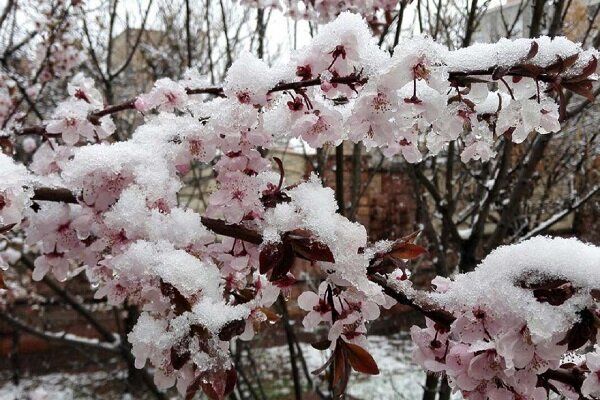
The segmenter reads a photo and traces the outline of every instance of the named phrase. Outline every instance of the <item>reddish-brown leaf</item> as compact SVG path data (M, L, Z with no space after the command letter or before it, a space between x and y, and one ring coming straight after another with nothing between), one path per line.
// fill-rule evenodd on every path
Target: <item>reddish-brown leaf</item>
M538 43L536 41L532 41L529 52L528 53L526 56L525 61L528 61L535 57L537 55L539 47Z
M592 82L588 80L584 80L579 82L564 82L562 85L564 88L578 94L583 97L590 101L594 101L595 97L593 91Z
M404 236L397 241L401 242L405 242L414 243L417 238L421 232L420 230L417 230L405 236Z
M428 251L423 247L409 242L402 242L394 245L391 250L387 254L390 256L400 259L404 259L411 260L417 258Z
M207 397L212 400L222 400L223 398L217 391L217 390L210 381L209 381L202 379L200 382L200 386L202 390Z
M238 304L244 304L249 302L255 298L257 293L255 289L253 288L244 288L232 293L236 300L237 305Z
M598 328L595 324L593 313L587 309L585 309L579 313L581 317L568 331L564 339L557 343L560 345L566 344L569 351L578 349L584 345L590 340L594 340L596 336Z
M16 223L12 223L14 224L11 224L3 226L0 227L0 234L2 234L6 233L16 226Z
M176 287L169 283L165 282L161 280L160 285L161 292L164 296L169 298L172 305L174 311L176 315L180 315L187 311L190 312L192 308L190 303L188 301L179 291Z
M223 341L229 341L235 336L241 335L245 329L245 320L233 320L225 324L221 329L218 335L219 339Z
M191 333L196 337L201 340L207 340L211 335L207 328L203 326L198 324L195 324L190 326Z
M594 73L595 73L598 63L597 59L594 55L588 64L577 77L578 81L582 79L587 78Z
M200 388L202 383L202 376L199 376L190 384L186 390L185 400L192 400Z
M265 274L274 268L278 264L282 262L283 256L283 246L282 242L277 244L268 244L263 247L259 255L259 269L261 274Z
M225 376L226 374L225 384L224 397L230 395L228 394L232 393L235 387L237 380L237 372L235 368L230 368L230 369L226 371Z
M222 370L215 371L211 373L202 375L199 385L202 389L206 396L213 400L222 400L232 392L235 386L237 379L237 373L234 367L224 371Z
M184 349L179 346L171 347L171 362L174 369L177 370L181 369L187 362L191 358L191 354L188 349Z
M555 278L551 279L547 277L539 277L535 274L529 273L524 276L522 280L517 282L518 285L523 288L532 290L534 296L539 302L546 303L556 306L563 304L567 300L572 297L576 290L570 281L560 278Z
M323 351L328 349L330 347L331 343L331 341L326 339L324 340L323 340L311 343L311 346L316 349L319 350Z
M312 237L312 233L306 230L299 229L286 233L284 240L285 242L290 243L293 248L295 255L310 261L314 261L335 262L332 252L326 245L316 240Z
M546 72L550 74L558 73L559 74L565 71L573 65L577 60L580 54L576 53L566 58L562 58L561 56L557 56L557 60L553 63L545 68Z
M575 288L573 286L571 282L565 282L563 283L558 283L551 285L547 285L544 287L537 288L533 290L534 297L540 302L546 302L552 305L556 306L561 305L567 300L573 296L575 292Z
M568 57L563 60L563 71L564 71L573 66L577 61L579 57L579 53L576 53Z
M377 364L373 358L368 351L361 347L357 345L350 343L346 343L347 355L348 360L350 364L355 371L367 374L374 375L379 375L379 370Z
M405 261L391 256L384 255L383 257L374 257L371 261L371 263L367 269L367 273L370 274L376 273L383 274L388 274L398 269L405 270L407 266Z
M281 317L276 313L270 309L265 307L262 307L258 309L266 316L268 322L273 323L277 322Z
M278 263L274 264L271 272L270 281L276 281L280 279L285 278L288 273L291 269L294 263L295 258L294 253L292 246L289 243L285 242L282 245L281 257Z
M334 352L333 375L333 380L334 396L340 396L344 394L346 390L351 371L347 356L345 344L342 340L338 340Z
M320 242L305 238L297 240L291 240L290 242L293 248L296 255L307 260L312 261L335 262L334 257L331 251L328 246Z

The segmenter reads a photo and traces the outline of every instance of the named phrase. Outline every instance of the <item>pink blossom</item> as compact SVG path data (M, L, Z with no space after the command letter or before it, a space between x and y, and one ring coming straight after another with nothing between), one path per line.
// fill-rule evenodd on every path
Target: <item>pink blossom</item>
M188 98L188 96L184 88L179 84L167 78L163 78L156 81L152 90L147 94L142 95L137 98L135 102L135 106L137 110L144 112L150 109L156 108L160 111L172 112L177 109L178 110L184 108Z
M297 299L298 306L302 309L309 312L303 319L303 325L308 329L313 329L322 322L331 323L332 307L327 303L326 291L328 290L329 284L324 281L320 285L317 293L309 291L303 292Z
M210 204L207 213L214 216L221 214L229 223L239 223L244 217L253 213L261 213L263 208L260 199L260 188L259 183L255 177L249 176L241 172L228 172L219 176L220 188L210 196Z
M590 372L587 376L582 385L581 390L582 395L586 397L595 397L600 395L600 353L595 352L586 354L586 364Z
M302 116L297 118L292 127L291 132L293 136L302 138L311 146L315 148L321 147L326 143L337 144L341 140L342 124L342 117L339 112L328 108L322 108L322 109L306 113Z

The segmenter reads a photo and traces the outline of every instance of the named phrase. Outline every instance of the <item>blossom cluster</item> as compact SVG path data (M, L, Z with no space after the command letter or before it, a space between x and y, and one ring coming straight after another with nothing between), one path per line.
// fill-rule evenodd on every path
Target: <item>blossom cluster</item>
M90 119L90 114L103 108L102 98L98 90L94 88L94 83L92 79L86 77L79 72L68 85L68 91L70 98L58 104L56 109L45 127L48 134L60 135L65 144L69 145L73 145L79 142L81 137L93 142L97 142L110 136L115 131L115 126L110 116L108 115L95 119Z
M579 389L584 396L597 395L600 387L596 372L598 368L596 351L592 351L582 358L587 364L577 366L582 374L589 372L580 388L557 380L547 371L574 368L565 358L565 354L580 348L585 352L586 346L597 342L595 323L600 311L593 293L600 283L597 265L600 254L599 248L571 239L553 239L538 237L517 245L501 247L490 254L474 272L461 275L453 280L436 278L437 293L431 297L456 316L456 320L448 327L428 319L426 328L413 327L410 332L416 345L413 358L427 370L446 374L452 388L468 399L508 399L523 398L540 399L547 398L547 391L553 388L566 398L579 398Z
M25 213L28 223L25 229L28 245L36 247L40 254L35 260L34 279L39 281L49 272L62 281L83 271L98 288L96 296L116 305L128 301L139 305L144 312L129 336L138 367L142 367L148 359L155 368L155 380L160 389L176 385L183 394L195 382L206 380L210 375L214 388L219 387L217 371L231 372L232 366L228 356L229 340L238 336L249 340L267 316L262 310L273 305L281 290L258 272L258 246L231 239L217 241L215 235L205 228L198 213L177 206L177 193L182 187L181 176L188 171L190 163L197 161L209 162L217 156L216 148L229 152L217 161L223 192L227 182L240 173L250 182L258 170L265 170L269 162L261 158L255 147L266 143L246 134L224 138L212 132L225 129L217 123L205 125L195 117L163 112L149 116L147 123L138 128L130 140L111 144L99 138L100 143L74 147L63 136L50 139L35 152L31 166L40 184L76 188L78 205L37 200L34 208L23 206L18 210ZM82 101L95 107L101 103L98 93L86 78L79 77L68 87L75 101ZM170 85L158 84L153 93L162 93L180 85L171 81ZM61 121L49 121L46 130L55 124L61 126ZM158 96L161 102L170 103L169 96ZM79 121L85 125L90 121L89 114ZM218 211L219 201L213 200L211 205ZM241 182L239 190L249 190ZM267 189L267 178L262 189Z
M581 94L595 76L597 54L563 38L509 41L451 51L422 36L402 42L392 56L378 48L364 19L346 12L321 29L308 46L294 53L288 62L271 67L248 53L232 64L222 88L206 87L206 80L189 71L182 80L158 79L151 91L120 107L106 107L92 81L78 74L68 87L70 96L43 125L45 142L36 150L29 168L36 176L30 186L26 169L0 157L1 193L6 206L0 208L2 224L17 223L25 216L27 244L39 252L32 277L39 280L49 272L61 281L83 271L109 304L137 304L143 312L129 336L138 368L151 361L159 388L176 385L182 394L200 386L215 398L225 397L236 374L227 352L232 338L250 339L272 313L267 310L295 281L294 261L301 258L320 268L325 279L316 292L308 291L299 296L298 305L308 312L303 324L310 329L322 324L328 328L327 346L342 360L361 372L374 373L378 370L364 349L366 324L395 302L373 277L389 273L389 283L402 292L413 293L403 262L421 253L411 239L369 244L365 227L340 215L333 193L314 175L297 186L286 186L281 160L272 163L264 153L283 139L298 138L317 148L335 145L346 139L382 149L387 156L401 155L410 163L441 151L450 141L457 141L464 161L489 159L499 138L521 142L534 131L542 134L559 130L559 106L551 95L570 88ZM590 297L588 289L568 298L552 320L558 328L550 337L537 338L548 319L529 320L540 311L536 303L520 295L524 305L512 308L480 298L478 289L464 296L471 278L466 275L431 297L454 314L462 312L452 328L431 325L413 333L422 353L418 357L428 369L443 371L458 382L467 373L468 386L456 385L465 393L484 385L487 394L500 379L524 397L534 397L539 392L531 378L556 365L564 351L560 336L579 321L577 313ZM210 195L204 216L178 205L182 179L194 163L212 164L218 188ZM136 109L146 118L127 141L107 141L114 129L109 113L116 109ZM32 185L68 188L74 194L68 205L37 198L31 208ZM455 343L457 357L477 359L479 376L458 369L450 371L448 357ZM527 359L506 353L499 368L495 359L499 346L518 348L531 337L535 338ZM245 235L220 238L208 228L216 220L233 231L242 230ZM565 278L580 290L598 282L574 272ZM536 292L535 282L524 278L522 289ZM598 261L597 249L589 250L591 260ZM581 261L582 272L592 268ZM501 315L493 314L498 308L507 312ZM343 392L344 381L335 386Z

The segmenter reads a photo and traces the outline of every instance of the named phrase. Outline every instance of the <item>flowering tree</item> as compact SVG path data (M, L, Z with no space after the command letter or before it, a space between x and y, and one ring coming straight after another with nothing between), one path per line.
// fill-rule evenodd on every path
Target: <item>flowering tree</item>
M552 392L572 398L600 396L600 353L587 345L597 342L600 249L575 240L538 237L493 251L474 272L434 280L435 293L413 289L405 263L424 253L415 234L395 241L369 242L365 227L340 215L333 190L324 187L316 174L300 184L287 186L282 161L268 158L266 151L280 138L300 138L316 149L349 140L382 150L386 156L401 155L409 163L418 163L451 144L459 146L463 163L487 162L494 157L494 145L499 139L519 144L532 134L544 135L560 130L568 92L592 99L598 54L561 37L509 40L452 51L424 36L398 42L392 56L378 47L364 18L344 12L322 28L307 47L293 53L288 62L272 67L249 53L241 54L231 65L222 86L210 86L207 80L190 70L182 80L158 79L151 91L119 104L107 105L91 79L79 74L68 84L69 95L41 125L29 126L7 113L3 124L12 137L36 134L45 139L26 167L6 155L0 156L0 230L12 240L22 238L36 254L32 278L39 280L49 273L62 282L84 271L99 297L113 304L136 303L143 311L128 336L138 369L150 362L158 388L176 387L188 399L201 389L209 398L222 399L233 390L237 375L229 355L229 343L237 337L248 341L273 314L268 308L295 283L294 260L307 260L325 276L317 292L305 291L295 301L306 313L304 327L328 326L328 339L313 345L331 354L317 374L330 367L333 396L343 397L351 371L377 375L378 369L366 346L366 324L395 303L407 304L427 317L426 328L412 327L416 361L429 371L445 373L452 388L469 398L545 398ZM211 196L204 216L178 205L177 196L191 161L213 164L219 188ZM134 109L146 119L127 141L114 141L113 114ZM579 349L579 358L564 359Z

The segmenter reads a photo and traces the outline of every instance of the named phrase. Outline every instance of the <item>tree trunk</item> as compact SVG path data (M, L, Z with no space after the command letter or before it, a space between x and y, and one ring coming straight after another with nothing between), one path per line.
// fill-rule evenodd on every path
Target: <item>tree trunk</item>
M336 154L336 167L335 174L336 178L335 195L339 210L340 215L345 215L344 187L344 143L342 143L336 147L335 156Z
M436 395L437 391L438 382L439 380L437 375L430 373L426 374L426 379L424 387L424 391L422 400L435 400Z
M449 386L448 381L446 376L444 376L441 381L440 387L439 390L439 395L438 400L449 400L451 395L451 389Z

